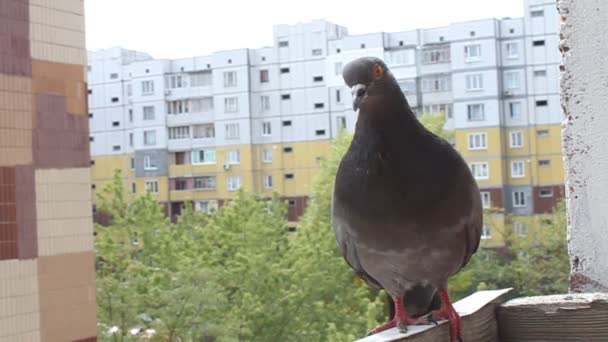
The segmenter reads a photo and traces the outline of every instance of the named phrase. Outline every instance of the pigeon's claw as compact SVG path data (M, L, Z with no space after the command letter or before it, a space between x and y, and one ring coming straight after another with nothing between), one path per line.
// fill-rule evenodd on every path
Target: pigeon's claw
M434 311L428 315L430 321L436 320L447 319L449 322L450 342L463 342L462 335L461 322L461 318L453 307L446 289L442 288L438 291L442 302L441 309Z
M422 325L429 324L430 320L426 317L414 318L407 316L403 309L403 297L394 297L395 307L395 314L394 318L390 321L372 330L368 334L368 336L396 327L398 328L400 332L405 333L407 332L407 325Z

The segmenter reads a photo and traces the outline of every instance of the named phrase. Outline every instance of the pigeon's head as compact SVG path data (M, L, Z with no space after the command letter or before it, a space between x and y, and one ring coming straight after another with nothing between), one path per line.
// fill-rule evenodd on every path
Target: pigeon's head
M380 58L372 57L361 57L347 64L343 70L343 77L346 84L351 90L353 98L353 109L356 111L369 95L378 94L383 92L390 85L397 84L385 63Z

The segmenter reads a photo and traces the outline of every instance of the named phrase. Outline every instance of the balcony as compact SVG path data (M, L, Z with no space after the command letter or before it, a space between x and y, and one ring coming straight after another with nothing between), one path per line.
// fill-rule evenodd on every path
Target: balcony
M190 125L195 124L212 123L214 120L214 114L212 110L207 112L196 112L192 113L172 114L167 114L167 126L170 127Z
M212 96L213 88L210 84L209 86L191 87L174 88L165 90L165 97L167 101L179 100L189 98L208 97Z
M174 139L168 139L168 151L178 151L191 150L194 148L209 147L215 145L215 138L214 137L210 138L196 138Z

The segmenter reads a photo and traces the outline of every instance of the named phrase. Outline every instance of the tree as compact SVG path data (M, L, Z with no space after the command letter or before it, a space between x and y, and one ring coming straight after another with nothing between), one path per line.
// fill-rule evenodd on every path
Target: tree
M444 128L446 121L446 117L445 113L442 112L433 114L426 113L422 115L418 118L421 123L429 130L435 134L443 138L448 141L452 141L454 137L454 132L451 130L445 130Z

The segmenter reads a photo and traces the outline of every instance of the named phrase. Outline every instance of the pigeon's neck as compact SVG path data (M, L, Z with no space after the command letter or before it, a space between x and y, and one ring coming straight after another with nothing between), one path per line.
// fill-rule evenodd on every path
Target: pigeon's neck
M402 93L399 91L391 96L379 96L368 106L362 107L357 122L353 140L364 142L369 148L385 150L392 147L405 148L409 145L408 141L414 141L421 132L421 125L410 109Z

